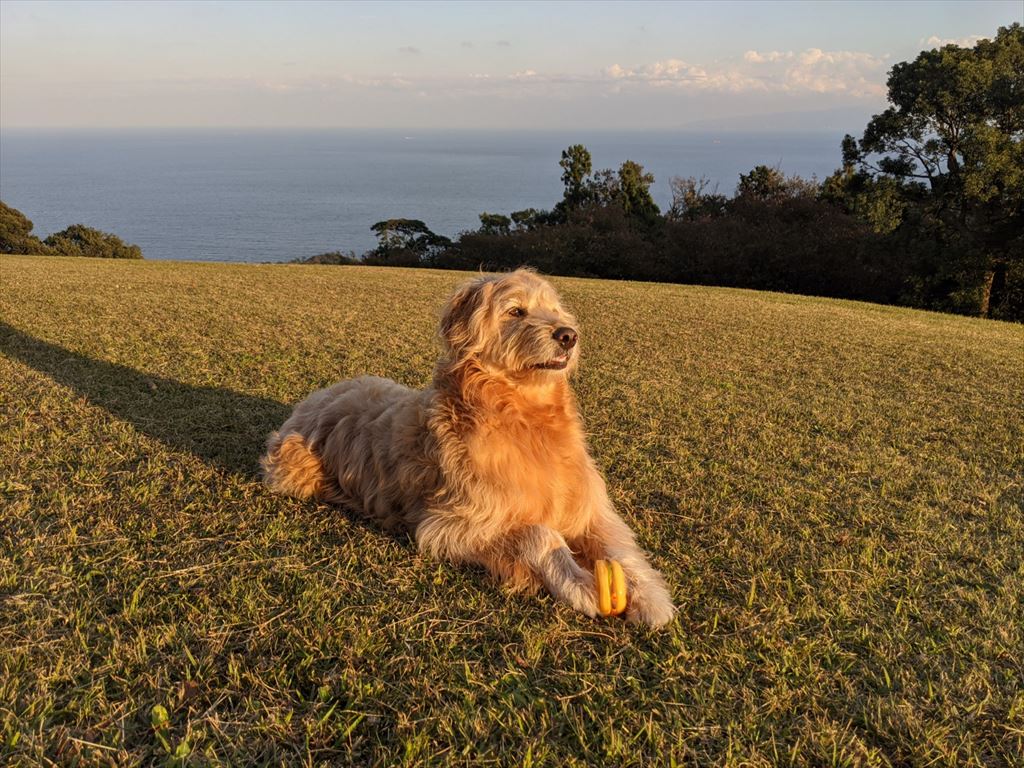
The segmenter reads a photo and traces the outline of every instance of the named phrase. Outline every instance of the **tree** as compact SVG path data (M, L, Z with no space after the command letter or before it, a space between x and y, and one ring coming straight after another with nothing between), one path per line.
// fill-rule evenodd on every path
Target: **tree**
M741 174L736 190L736 198L769 202L798 197L816 197L818 190L818 185L815 179L807 180L795 175L787 178L779 169L759 164L747 174Z
M38 237L32 234L33 224L22 212L0 201L0 253L15 254L49 254L49 250Z
M712 190L710 180L703 176L699 179L692 177L676 177L669 180L672 196L672 203L665 216L670 220L693 220L718 217L726 213L728 201L726 196L718 193L716 185Z
M602 169L593 173L586 183L585 188L585 199L589 205L601 208L621 204L621 197L622 193L620 181L616 173L611 169Z
M450 239L432 232L422 220L397 218L377 222L370 227L378 239L378 247L373 253L376 257L375 261L379 263L399 264L406 266L415 266L429 261L452 244Z
M849 136L844 140L844 162L874 179L891 179L900 185L908 204L916 193L924 209L915 218L923 236L933 239L949 257L935 281L955 283L950 301L963 301L967 295L981 316L1003 315L1010 309L1002 306L1009 281L1024 281L1024 55L1024 28L1018 23L999 29L994 40L982 40L972 48L948 45L920 53L915 60L894 65L887 80L889 108L872 118L859 141Z
M848 164L825 179L820 192L821 199L835 205L871 225L873 231L879 234L892 234L903 222L910 194L899 181L890 177L874 177Z
M546 212L539 211L534 208L528 208L511 212L510 217L517 231L518 230L529 230L540 224L542 219L550 215Z
M117 236L77 223L47 237L44 242L54 252L61 255L93 257L102 258L142 259L143 255L140 246L126 243Z
M768 201L784 198L786 190L785 178L779 169L762 165L758 165L747 174L741 174L739 183L736 189L736 197Z
M481 223L480 231L485 234L492 234L505 235L509 234L512 223L512 219L507 216L500 214L493 214L485 212L478 215Z
M564 186L563 203L566 210L572 210L578 208L586 202L588 198L587 182L592 170L591 155L583 144L575 144L563 150L559 164L563 171L561 179Z
M563 198L548 216L534 215L533 220L539 223L542 219L558 225L567 222L572 214L590 206L605 207L613 205L621 206L628 219L634 222L641 221L651 222L660 212L650 193L650 187L654 181L653 175L644 171L643 167L634 161L626 160L620 167L617 173L608 168L593 173L591 155L583 144L574 144L563 151L559 164L563 171L561 178L564 186Z
M650 192L650 187L655 181L653 174L646 172L640 164L627 159L620 167L618 174L618 184L620 192L620 200L624 211L627 216L637 220L650 221L660 215L660 211Z

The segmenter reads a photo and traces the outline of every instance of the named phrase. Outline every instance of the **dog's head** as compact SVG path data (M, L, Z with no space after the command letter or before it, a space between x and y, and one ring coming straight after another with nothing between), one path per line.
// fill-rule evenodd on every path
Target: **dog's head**
M452 363L474 360L484 367L518 381L565 375L576 367L579 357L579 337L576 320L562 305L558 294L550 284L531 270L520 269L510 273L478 277L460 286L449 300L442 318L440 331Z

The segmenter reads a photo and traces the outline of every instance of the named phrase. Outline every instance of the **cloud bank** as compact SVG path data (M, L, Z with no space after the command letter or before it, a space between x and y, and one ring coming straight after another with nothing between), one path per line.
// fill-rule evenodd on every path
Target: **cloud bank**
M848 95L857 98L873 98L885 95L884 77L888 64L888 58L855 51L824 51L818 48L810 48L801 52L748 50L741 58L705 66L693 65L677 58L628 68L615 64L605 70L606 76L613 81L645 84L657 87L670 86L726 93L763 92L785 93L800 92Z
M190 78L91 83L33 84L30 92L19 87L4 87L5 112L38 113L41 98L51 113L35 125L68 123L68 115L103 126L103 108L119 102L137 105L138 125L290 125L375 127L399 119L411 125L478 127L530 127L534 125L589 124L608 128L673 126L714 116L861 107L870 112L883 104L889 57L857 51L808 48L804 50L748 50L744 54L708 62L695 62L679 57L639 63L612 62L598 70L563 73L528 67L509 72L479 72L464 74L427 74L422 68L382 73L333 72L301 75L284 70L274 77ZM429 60L429 55L414 45L397 49L410 59Z

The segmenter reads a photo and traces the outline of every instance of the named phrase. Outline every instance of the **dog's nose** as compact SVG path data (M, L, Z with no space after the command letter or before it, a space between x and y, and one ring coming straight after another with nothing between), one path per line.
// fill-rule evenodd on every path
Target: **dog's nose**
M553 332L553 337L560 345L563 349L568 350L572 348L576 345L578 338L578 334L574 329L567 327L559 327Z

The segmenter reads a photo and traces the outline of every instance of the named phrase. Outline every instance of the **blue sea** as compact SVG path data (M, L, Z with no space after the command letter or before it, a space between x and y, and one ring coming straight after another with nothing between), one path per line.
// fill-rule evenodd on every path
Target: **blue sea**
M760 163L779 167L788 174L827 176L839 165L841 132L792 133L600 132L431 132L163 130L68 132L11 130L0 133L0 199L28 215L41 237L77 222L109 231L141 246L146 258L249 262L284 261L332 250L363 252L376 245L370 226L381 219L400 217L422 219L436 232L450 236L477 226L479 212L505 213L526 207L549 208L561 197L559 152L572 143L584 143L592 153L594 169L617 168L626 158L639 162L655 176L654 197L664 210L671 199L669 181L672 176L707 176L726 194L732 194L739 175Z

